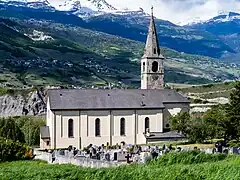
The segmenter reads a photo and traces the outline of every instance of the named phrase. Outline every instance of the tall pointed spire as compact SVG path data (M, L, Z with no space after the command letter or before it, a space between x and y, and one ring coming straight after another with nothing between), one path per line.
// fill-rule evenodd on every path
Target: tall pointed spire
M160 55L160 51L158 39L157 34L155 23L153 12L153 6L151 9L151 15L150 24L149 26L147 39L145 48L144 55L146 57L156 57Z

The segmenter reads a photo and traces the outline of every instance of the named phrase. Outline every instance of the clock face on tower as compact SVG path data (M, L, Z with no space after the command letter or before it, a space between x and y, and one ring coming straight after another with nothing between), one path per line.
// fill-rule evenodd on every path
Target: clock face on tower
M160 75L152 75L152 80L154 81L158 80L159 76Z

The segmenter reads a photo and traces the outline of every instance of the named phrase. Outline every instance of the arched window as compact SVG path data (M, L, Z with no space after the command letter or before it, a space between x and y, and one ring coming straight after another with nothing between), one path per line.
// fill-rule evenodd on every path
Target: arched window
M95 121L95 136L100 136L100 120L98 117Z
M156 61L155 60L152 64L152 70L153 72L157 72L158 70L158 62Z
M156 48L154 48L154 54L156 54Z
M125 118L121 118L120 121L120 135L123 136L125 135Z
M150 126L149 122L149 118L147 116L145 119L145 133L146 133L148 129L149 131Z
M73 137L73 127L74 129L73 125L74 127L73 123L73 119L69 119L68 122L68 137L71 138Z
M145 62L143 62L143 73L145 70Z

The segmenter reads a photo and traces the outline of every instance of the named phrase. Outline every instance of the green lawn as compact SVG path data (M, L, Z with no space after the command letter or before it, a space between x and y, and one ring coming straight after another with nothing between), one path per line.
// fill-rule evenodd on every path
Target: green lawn
M193 154L186 155L186 153L178 153L178 155L167 155L164 159L153 162L148 165L136 165L124 166L116 168L102 169L97 169L83 168L71 165L53 165L38 161L24 161L1 163L0 166L0 179L7 180L13 179L15 180L22 179L20 180L28 179L26 180L35 179L33 180L42 179L83 179L87 180L102 179L127 180L134 179L138 180L145 179L149 180L164 179L168 180L179 179L185 180L206 179L216 180L223 179L240 179L240 157L220 155L215 156L198 154L193 156Z

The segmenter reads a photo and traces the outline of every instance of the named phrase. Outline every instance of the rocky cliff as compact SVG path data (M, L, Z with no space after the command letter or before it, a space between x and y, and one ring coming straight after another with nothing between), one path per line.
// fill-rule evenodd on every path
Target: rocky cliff
M30 92L26 94L19 93L11 94L6 94L0 95L0 117L16 116L29 115L42 115L46 113L46 106L45 97L46 93L44 91L36 90Z

